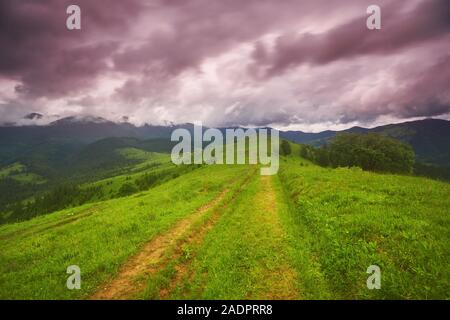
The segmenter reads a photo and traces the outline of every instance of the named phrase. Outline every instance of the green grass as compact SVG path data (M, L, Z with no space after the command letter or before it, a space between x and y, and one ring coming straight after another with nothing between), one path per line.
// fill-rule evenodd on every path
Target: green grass
M320 270L332 298L347 299L371 298L378 299L450 299L450 253L448 244L450 243L450 185L428 179L404 176L375 174L355 168L324 169L299 159L291 158L281 164L280 177L292 207L291 214L297 228L305 231L304 235L310 244L308 248ZM366 268L373 264L381 266L382 286L381 290L368 290L366 286ZM303 255L302 248L298 248L298 254Z
M42 184L46 182L46 180L40 176L34 173L19 173L21 174L16 174L11 176L11 178L19 182L24 183L29 183Z
M82 298L92 293L98 285L115 274L120 266L129 256L137 251L142 243L147 241L157 234L166 230L178 220L212 199L228 184L233 180L244 177L248 167L242 166L210 166L198 170L159 186L149 191L123 198L85 205L40 217L21 223L7 225L0 227L1 251L0 256L0 299L57 299ZM67 278L66 267L73 264L78 265L82 273L82 290L67 290L65 283Z
M208 234L200 248L191 248L192 254L196 257L189 267L190 271L174 292L171 298L194 299L268 299L273 298L296 299L300 297L296 272L290 267L293 263L286 233L283 228L279 215L279 209L270 182L261 182L270 177L261 178L258 173L233 202L229 203L222 213L222 217Z
M17 162L10 165L0 169L0 179L6 178L10 178L18 182L25 184L29 184L33 183L38 184L42 184L46 182L44 178L37 174L30 172L28 172L26 166L18 162Z
M273 187L276 197L277 215L268 223L266 210L259 205L267 196L267 189L255 178L243 191L221 214L221 218L200 245L189 247L189 261L177 261L170 264L150 281L150 286L159 288L169 286L170 280L175 278L177 264L187 265L188 271L169 297L177 299L244 299L287 298L322 299L448 299L450 290L449 255L449 231L450 185L427 179L406 176L375 174L355 168L324 169L297 157L283 158L279 177L273 177ZM370 265L378 265L381 269L381 290L369 290L365 282L370 275L365 272ZM295 283L296 293L284 282L286 278ZM158 295L151 295L147 298L154 298Z
M113 177L100 180L90 183L86 183L82 185L82 188L96 187L100 187L102 191L102 197L100 197L96 200L103 200L108 199L115 196L123 184L128 183L135 183L135 181L143 177L144 174L161 174L182 173L187 172L187 170L182 170L182 168L167 164L159 164L155 163L155 166L148 166L148 168L131 172L126 174L121 174Z
M111 198L120 188L125 183L133 183L147 173L155 174L162 173L180 172L183 170L171 163L170 155L152 152L147 152L139 149L131 148L123 148L116 151L125 158L139 160L139 163L133 165L126 168L122 168L119 174L115 175L115 176L83 184L82 188L95 187L101 187L103 196L96 200L103 200Z
M26 168L24 165L18 162L12 164L7 166L0 169L0 179L3 178L7 177L11 175L23 172Z
M286 231L286 236L288 243L288 252L291 257L292 265L298 273L298 281L297 286L303 299L329 299L334 297L331 294L320 264L312 252L312 245L314 239L306 226L301 221L301 216L295 213L295 205L289 199L278 176L274 178L274 186L277 196L277 200L279 204L279 210L280 218Z
M139 166L145 166L146 164L150 164L158 162L170 163L171 162L170 158L170 154L159 153L155 152L149 152L141 149L129 147L130 148L122 148L115 150L118 154L127 159L136 160L140 161Z
M89 297L99 285L115 277L122 264L146 242L169 229L177 222L213 199L226 187L234 191L225 197L219 207L204 215L192 228L198 241L184 243L179 255L146 280L148 285L138 298L158 298L162 288L171 288L168 298L185 299L264 299L268 298L313 299L450 299L450 249L450 184L423 178L365 172L357 168L321 168L294 155L299 153L298 146L293 145L292 156L281 158L279 175L267 178L259 176L259 170L242 190L238 188L254 168L247 166L212 165L204 166L131 196L93 203L61 211L27 221L0 227L0 299L77 299ZM85 185L101 185L107 193L116 192L123 183L135 181L148 172L164 172L175 168L164 154L151 157L144 151L122 150L128 156L146 160L118 176ZM80 265L82 274L82 290L68 290L65 285L67 265ZM370 290L366 287L367 267L375 264L381 267L381 290ZM202 226L209 223L212 227L200 238Z

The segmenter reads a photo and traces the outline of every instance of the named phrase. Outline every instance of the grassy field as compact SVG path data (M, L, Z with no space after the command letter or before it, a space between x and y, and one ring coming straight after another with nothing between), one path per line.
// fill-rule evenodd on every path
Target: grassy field
M204 166L142 192L126 197L93 203L43 216L25 222L0 226L0 299L88 299L392 299L448 299L450 290L450 251L448 245L450 238L450 184L422 178L364 172L356 168L327 169L319 167L297 156L282 157L279 174L275 176L260 176L256 166L241 165L233 166L222 165ZM66 267L73 264L80 266L82 274L82 290L66 289ZM370 290L366 287L367 269L371 264L381 267L381 290ZM113 189L124 182L126 175L98 182ZM130 156L145 158L144 154L126 150ZM297 145L292 154L299 154Z
M4 167L0 169L0 179L6 177L11 176L9 175L20 173L24 171L26 169L24 165L20 163L17 162L10 165Z
M422 178L364 172L358 168L323 169L300 159L290 158L281 165L280 177L286 194L291 204L292 215L300 236L308 239L312 259L318 264L331 297L350 299L363 298L414 299L450 298L450 273L448 267L450 263L450 223L450 184ZM366 269L371 264L379 265L382 273L382 290L367 290L366 283L367 276Z
M131 255L136 252L145 241L166 230L174 223L214 198L223 188L244 178L248 168L242 167L211 166L200 169L148 191L128 197L90 204L40 217L21 223L6 225L0 228L1 251L0 256L0 298L5 299L32 298L51 299L84 298L90 295L98 285L115 274L122 263ZM79 291L71 291L66 288L66 267L75 264L81 268L83 275L83 289Z
M0 179L6 178L10 178L18 182L23 183L32 183L41 184L46 182L46 180L40 176L36 174L31 172L27 172L26 166L17 162L5 167L0 169Z
M300 299L296 270L293 269L288 241L279 215L276 193L272 185L272 177L255 175L238 196L217 211L217 217L211 227L210 231L198 241L190 241L188 245L184 247L184 253L175 264L169 265L154 279L150 279L149 284L151 294L143 298L224 299ZM159 290L154 290L155 282L160 284Z
M166 154L153 153L130 149L123 149L119 150L121 154L126 154L128 158L138 157L142 160L146 159L146 160L128 168L116 176L99 180L94 182L81 184L82 189L100 187L101 193L93 200L105 200L117 196L122 186L127 183L130 184L135 184L138 180L142 179L144 175L152 175L158 178L155 184L160 184L174 177L192 171L198 167L192 166L175 166L170 160L170 156Z

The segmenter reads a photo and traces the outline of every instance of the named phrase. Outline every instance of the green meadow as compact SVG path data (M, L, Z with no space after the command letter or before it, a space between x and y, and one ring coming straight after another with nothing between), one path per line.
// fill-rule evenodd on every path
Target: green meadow
M98 186L107 194L116 194L125 183L137 183L145 174L153 182L148 187L120 197L99 197L94 201L17 223L0 226L0 299L91 299L101 298L122 299L450 299L450 211L450 184L419 177L366 172L358 168L322 168L300 157L298 145L292 145L292 155L281 157L279 173L273 176L261 176L256 165L214 165L175 167L168 162L168 158L130 149L120 151L129 157L143 161L119 175L87 184L83 187ZM81 270L81 290L68 290L66 267L77 264ZM369 290L366 285L369 265L378 265L381 270L381 289Z
M227 185L237 182L247 174L244 167L209 166L191 173L184 177L177 178L150 191L140 193L127 197L97 203L93 203L43 216L25 222L1 226L0 231L1 252L0 257L0 297L4 299L69 299L86 297L103 281L113 276L124 261L138 250L141 245L156 235L165 231L179 219L191 213L212 199ZM70 265L78 265L82 271L82 290L71 291L66 288L66 268Z
M17 162L10 165L0 169L0 180L6 178L10 178L20 183L25 183L23 184L32 183L40 184L45 183L45 179L37 174L31 172L27 172L27 167L22 164Z
M282 164L279 176L291 207L291 217L297 230L297 235L307 239L312 260L320 267L320 274L325 284L330 297L342 299L448 299L450 290L450 250L448 245L450 241L450 184L416 177L365 172L358 168L349 168L327 169L318 167L303 160L289 158ZM366 268L373 263L381 268L381 290L366 290Z

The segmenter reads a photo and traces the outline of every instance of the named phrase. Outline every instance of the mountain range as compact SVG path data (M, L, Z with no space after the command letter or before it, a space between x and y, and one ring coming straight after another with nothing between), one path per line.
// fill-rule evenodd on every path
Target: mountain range
M86 116L88 117L67 117L54 121L47 125L0 126L0 166L15 162L20 158L26 157L41 151L41 149L51 147L54 156L63 153L69 153L90 144L106 138L119 138L124 137L142 140L157 139L168 140L173 130L179 128L184 128L192 131L194 125L189 123L176 125L150 125L136 126L127 122L113 122L100 117ZM353 132L364 133L376 133L383 134L410 144L414 149L417 159L421 162L439 165L450 166L450 121L437 119L427 119L387 125L371 128L354 127L340 131L334 131L328 130L316 133L311 133L299 131L280 131L280 137L293 142L314 145L322 145L339 133ZM39 119L41 115L34 114L25 116L29 119Z
M427 163L450 166L450 121L438 119L425 119L421 120L380 126L373 128L354 127L340 131L333 131L329 130L317 133L307 133L300 131L288 131L280 132L280 136L288 140L298 143L316 145L322 145L335 136L340 133L376 133L386 135L392 138L402 141L411 145L415 152L417 160Z

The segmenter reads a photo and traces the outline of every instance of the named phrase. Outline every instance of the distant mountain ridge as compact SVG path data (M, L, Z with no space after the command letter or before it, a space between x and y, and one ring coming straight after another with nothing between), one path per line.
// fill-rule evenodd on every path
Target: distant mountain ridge
M307 133L300 131L285 131L280 132L280 136L285 139L298 143L310 144L318 146L326 143L337 134L342 133L376 133L386 135L410 144L413 148L419 161L441 165L450 166L450 121L438 119L425 119L423 120L412 121L395 124L390 124L368 129L369 128L354 127L340 131L325 131L317 133Z
M0 127L0 165L10 162L18 155L27 153L31 147L38 146L49 141L53 143L88 144L107 138L114 138L127 137L145 140L152 139L169 139L174 129L184 128L192 132L194 125L189 123L176 125L148 125L136 126L128 122L114 122L100 117L90 116L77 117L73 116L56 120L47 125L36 125L6 126ZM418 160L434 164L450 166L450 121L437 119L426 119L395 124L390 124L369 129L360 127L354 127L340 131L328 130L316 133L310 133L299 131L280 131L280 137L293 142L315 145L322 145L339 133L351 132L384 134L410 144L414 148ZM28 118L37 117L33 115Z

